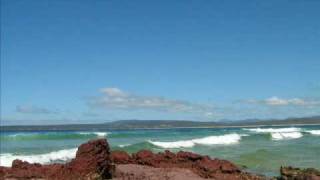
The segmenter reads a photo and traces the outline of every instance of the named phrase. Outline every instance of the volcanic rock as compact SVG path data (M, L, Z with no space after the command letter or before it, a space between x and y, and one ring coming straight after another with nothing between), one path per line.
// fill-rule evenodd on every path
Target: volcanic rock
M107 141L104 139L100 139L96 140L93 140L79 146L75 159L71 160L71 162L64 164L57 164L43 165L36 163L32 164L18 160L13 161L12 168L0 167L0 179L37 179L60 180L64 179L73 180L89 180L110 179L114 173L115 166L111 162L109 148Z
M194 153L181 151L176 154L169 151L162 152L158 153L154 153L148 150L142 150L138 152L130 155L123 151L111 152L111 159L117 164L126 164L131 165L133 164L152 167L161 170L164 168L167 168L167 170L180 168L189 170L199 176L199 178L220 179L227 180L248 179L256 179L258 180L266 178L261 176L256 176L248 173L242 172L237 166L230 162L225 160L216 159L212 159L207 156L202 156Z
M282 180L320 180L320 171L317 170L313 168L302 169L298 168L288 167L282 167L280 168L280 172L281 176L277 179Z

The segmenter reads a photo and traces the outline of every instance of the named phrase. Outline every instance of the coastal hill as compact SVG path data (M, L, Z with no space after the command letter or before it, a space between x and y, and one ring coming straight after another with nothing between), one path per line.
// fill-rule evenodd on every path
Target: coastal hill
M295 118L291 118L280 120L273 119L271 120L257 120L259 119L236 121L228 121L228 120L216 122L201 122L197 121L177 120L122 120L104 123L102 124L76 124L54 125L46 125L10 126L1 126L1 131L46 131L73 130L78 131L99 130L122 129L144 129L175 128L215 128L224 127L247 126L270 126L299 125L303 125L320 124L320 116L313 116L315 117Z

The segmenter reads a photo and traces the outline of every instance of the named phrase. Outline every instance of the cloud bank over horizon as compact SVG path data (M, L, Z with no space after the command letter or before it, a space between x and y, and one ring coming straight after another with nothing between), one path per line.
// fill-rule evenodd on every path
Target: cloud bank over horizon
M90 98L87 104L91 109L96 109L108 111L119 110L122 112L142 111L164 112L168 114L175 114L182 113L187 115L188 119L192 119L210 121L220 121L226 119L233 120L256 119L271 119L276 118L281 119L289 117L294 117L315 116L320 115L320 100L316 98L304 98L300 97L288 98L281 98L277 96L271 96L270 98L260 99L252 99L237 101L237 103L230 103L223 105L209 103L195 103L190 101L173 99L159 96L146 96L133 94L116 87L107 87L99 90L101 95ZM152 119L158 119L156 117Z
M273 96L263 99L254 99L240 100L224 105L209 103L197 103L190 101L159 96L146 96L128 92L116 87L106 87L98 90L100 95L91 96L81 102L86 106L85 110L81 113L62 111L34 105L17 105L15 111L23 117L28 117L35 118L34 122L41 122L40 119L50 115L50 121L65 122L80 122L90 120L101 122L108 120L127 119L167 119L178 120L185 119L189 120L210 121L236 120L255 119L282 119L290 117L301 117L316 116L320 115L320 99L315 97L311 98L293 97L295 98L282 98L277 96ZM145 114L151 114L151 116L139 116ZM3 124L10 124L9 120ZM128 116L120 116L125 114Z
M91 98L88 102L89 107L95 108L99 108L111 110L117 109L126 111L145 110L165 112L172 113L188 113L197 114L205 116L213 116L215 113L215 107L212 105L195 103L184 100L180 100L172 99L164 97L156 96L146 96L138 95L126 92L118 88L113 87L104 88L100 89L101 96Z

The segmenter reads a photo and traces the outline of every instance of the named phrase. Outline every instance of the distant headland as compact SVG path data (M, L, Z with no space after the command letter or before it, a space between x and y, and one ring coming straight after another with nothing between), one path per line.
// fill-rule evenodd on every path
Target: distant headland
M1 126L1 130L4 131L57 131L61 130L62 131L93 130L128 129L151 129L174 128L214 128L237 127L241 127L264 126L277 126L300 125L313 125L320 124L320 116L315 116L311 117L295 118L280 119L276 119L264 120L256 119L233 121L228 120L216 122L193 121L189 120L121 120L98 124L78 124L44 125L23 125Z

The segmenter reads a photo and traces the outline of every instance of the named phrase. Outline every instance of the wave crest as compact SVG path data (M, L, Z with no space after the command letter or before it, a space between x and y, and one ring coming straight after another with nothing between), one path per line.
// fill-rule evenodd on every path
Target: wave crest
M111 133L105 132L48 132L44 133L19 133L15 134L1 135L1 140L46 140L68 139L82 139L98 137L106 137L106 136Z
M4 154L0 154L0 165L3 166L9 167L12 165L12 161L16 159L20 159L20 160L29 162L30 163L36 163L47 164L49 163L62 161L64 162L70 160L75 157L77 149L78 148L74 148L72 149L66 149L43 154L23 155L16 155L9 153Z
M271 133L271 136L273 140L279 140L290 139L294 139L301 138L303 136L301 132L273 132L275 133Z
M111 133L105 132L79 132L79 134L84 135L95 135L99 137L104 137L108 135L109 134Z
M305 131L313 135L320 135L320 130L308 130L310 131Z
M253 132L262 133L280 133L295 132L300 132L301 130L301 128L298 128L293 127L289 128L250 128L252 129L244 128L244 130L245 130Z
M241 139L242 136L247 136L245 135L241 135L234 133L235 134L230 134L218 136L210 136L202 138L188 140L176 141L170 142L150 141L149 142L154 145L164 148L189 148L195 146L196 144L205 145L227 145L234 144L238 143Z
M243 129L245 130L257 133L268 134L270 134L273 141L274 140L280 140L295 139L300 138L304 135L300 132L302 132L302 129L301 128L291 127L289 128L259 128Z

